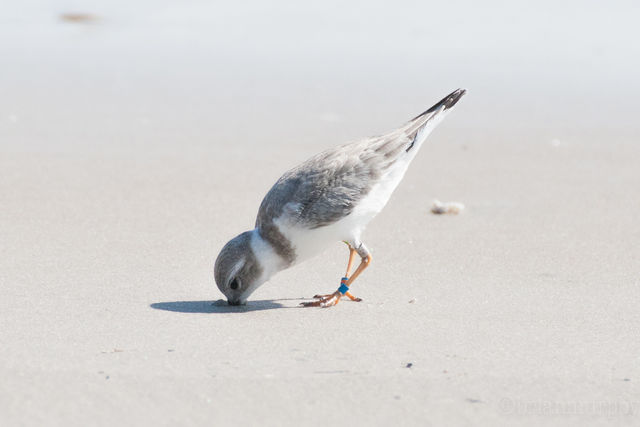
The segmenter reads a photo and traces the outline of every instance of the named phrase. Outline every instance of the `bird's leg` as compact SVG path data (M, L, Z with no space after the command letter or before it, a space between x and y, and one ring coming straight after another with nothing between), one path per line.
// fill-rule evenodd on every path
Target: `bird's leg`
M347 264L347 271L344 275L340 284L344 283L348 287L362 271L367 267L361 268L363 262L361 262L353 276L351 276L351 267L353 267L353 260L357 252L352 246L347 243L349 246L349 261ZM344 294L352 301L360 302L363 299L354 297L348 290ZM369 254L369 260L371 257ZM345 282L344 280L348 280Z
M362 271L364 268L361 269L362 264L361 262L353 276L349 276L351 273L351 268L353 265L353 259L358 252L349 245L349 261L347 264L347 271L342 279L342 280L347 279L347 282L344 284L348 287ZM363 298L357 298L352 295L348 290L344 294L352 301L360 302ZM369 255L369 261L371 261L371 255ZM340 281L340 285L344 282Z
M362 257L361 262L357 269L345 284L348 288L352 283L369 265L371 263L372 257L370 253L367 253L366 256ZM360 300L359 298L355 298L351 296L348 292L345 293L353 300Z
M350 252L349 259L346 271L345 277L342 278L340 288L332 294L324 295L317 295L313 297L319 300L311 302L302 303L303 306L308 307L313 307L317 306L324 307L328 307L337 304L343 295L345 295L353 301L361 301L361 299L354 296L348 291L349 287L358 276L367 268L370 263L372 258L368 250L362 243L355 249L347 242ZM362 259L360 264L352 276L349 276L356 253L360 255Z
M350 253L345 275L345 277L349 277L353 264L354 259L357 252L351 245L347 243Z
M345 275L341 280L341 284L346 282L348 280L353 264L355 256L357 252L349 243L345 242L349 249L350 253ZM335 292L330 294L320 295L314 295L313 299L328 299L334 296ZM348 291L346 294L350 299L355 300L356 298L351 295Z

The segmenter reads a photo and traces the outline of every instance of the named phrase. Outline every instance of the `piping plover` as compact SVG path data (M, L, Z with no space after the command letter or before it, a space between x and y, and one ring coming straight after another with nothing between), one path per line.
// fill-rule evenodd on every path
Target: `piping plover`
M403 177L410 163L429 134L467 91L458 89L424 112L392 132L344 144L320 153L285 173L267 193L260 206L254 229L243 233L234 238L223 247L215 263L215 279L218 287L232 305L244 304L251 293L276 273L306 259L318 254L331 244L342 241L349 246L349 258L345 275L337 291L327 295L316 295L313 301L302 305L327 307L337 304L343 296L358 301L349 291L351 284L371 262L371 253L360 238L367 224L380 212ZM350 274L356 254L362 259L359 266Z

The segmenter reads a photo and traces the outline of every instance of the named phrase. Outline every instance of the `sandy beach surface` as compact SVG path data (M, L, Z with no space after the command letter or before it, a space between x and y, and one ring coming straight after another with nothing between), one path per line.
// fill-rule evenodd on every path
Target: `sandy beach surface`
M0 20L2 25L0 103L0 420L2 426L83 425L525 425L638 425L640 421L640 140L637 30L632 29L633 4L604 9L570 2L549 12L505 5L496 16L487 8L456 18L457 31L445 17L474 3L443 5L432 18L408 3L390 11L376 2L362 16L358 7L299 9L284 3L217 8L208 4L139 3L137 7L61 2L15 6ZM281 173L317 152L347 140L380 133L398 126L459 86L470 91L428 140L384 211L370 225L363 239L373 252L373 264L352 287L362 303L344 302L330 309L299 309L299 302L337 288L348 255L340 242L321 256L279 274L253 294L246 307L226 306L213 280L213 261L225 241L252 226L262 197ZM465 203L463 214L435 216L429 212L433 199ZM68 11L93 14L85 21L59 18Z

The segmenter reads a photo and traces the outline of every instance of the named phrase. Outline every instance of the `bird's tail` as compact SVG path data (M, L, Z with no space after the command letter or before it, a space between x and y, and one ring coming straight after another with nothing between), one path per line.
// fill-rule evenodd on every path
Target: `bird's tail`
M427 110L414 118L401 128L409 138L410 142L406 149L406 153L415 148L419 147L429 134L452 109L460 99L466 92L466 89L457 89Z

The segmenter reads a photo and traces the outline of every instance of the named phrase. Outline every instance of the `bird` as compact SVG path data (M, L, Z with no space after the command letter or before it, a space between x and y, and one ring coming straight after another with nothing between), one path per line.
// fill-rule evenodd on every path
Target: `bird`
M346 242L349 252L346 271L337 290L328 294L315 295L312 301L300 303L305 307L330 307L335 305L345 296L353 301L362 301L350 292L351 285L372 262L372 254L360 238L369 222L383 209L428 135L453 108L465 93L466 89L457 89L428 109L398 128L385 134L349 142L321 152L283 174L266 194L259 207L254 229L241 233L224 245L215 261L214 274L217 286L227 299L229 305L244 305L253 292L277 273L319 254L335 243ZM361 258L358 267L351 273L356 257Z

